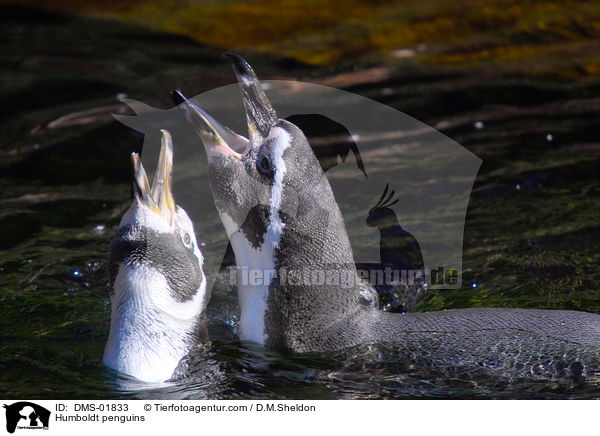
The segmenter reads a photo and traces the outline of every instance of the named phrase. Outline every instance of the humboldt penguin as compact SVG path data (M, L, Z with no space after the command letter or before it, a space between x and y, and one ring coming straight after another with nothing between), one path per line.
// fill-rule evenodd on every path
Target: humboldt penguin
M299 352L319 352L338 350L363 344L374 344L398 351L398 356L416 355L433 365L507 368L518 376L533 374L554 377L576 373L589 374L598 368L600 357L600 316L585 312L498 308L462 309L433 312L397 314L370 309L359 303L359 293L363 284L357 276L352 250L341 213L327 179L301 130L291 123L278 118L250 65L239 55L230 55L245 106L249 138L236 134L212 118L179 91L173 92L173 98L199 133L208 155L209 180L215 203L233 248L237 265L262 272L262 281L238 287L241 314L239 328L240 339L269 347Z
M153 182L150 186L139 155L134 152L131 156L133 171L130 206L122 218L115 237L110 246L109 263L111 303L112 307L110 333L102 361L109 368L147 382L163 382L171 377L179 362L195 344L205 340L205 309L209 300L203 268L203 257L197 243L192 222L183 208L176 205L172 193L172 182L171 178L173 154L170 134L163 129L159 159Z

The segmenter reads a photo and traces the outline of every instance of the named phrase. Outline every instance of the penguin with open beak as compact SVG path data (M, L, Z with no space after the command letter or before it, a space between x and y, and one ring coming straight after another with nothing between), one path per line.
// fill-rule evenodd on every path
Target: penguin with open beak
M198 247L192 222L183 208L176 205L172 193L172 176L173 154L171 137L168 131L162 130L161 150L152 185L150 186L139 155L134 152L131 156L133 175L131 189L131 202L119 225L116 235L110 246L109 261L111 304L112 308L110 333L103 357L104 364L112 369L147 382L161 382L170 378L178 363L198 342L202 342L205 325L205 310L209 300L203 268L203 257Z
M237 265L262 275L256 283L238 284L238 299L240 306L239 334L242 341L299 349L312 349L311 338L319 336L319 331L301 331L307 328L319 327L314 321L325 325L335 323L342 314L339 307L358 302L363 286L345 290L335 285L324 285L316 292L280 282L281 274L270 274L291 268L292 275L313 269L345 269L356 274L350 245L342 219L328 182L302 131L292 123L278 118L249 64L239 56L230 54L241 89L246 110L249 139L235 133L215 120L179 90L172 92L173 99L202 138L208 157L208 173L215 204L234 251ZM298 310L290 303L298 304L303 310Z
M263 280L237 286L241 312L239 330L241 339L270 347L302 352L332 351L366 343L378 343L397 351L399 359L417 359L420 363L446 367L459 365L508 372L512 375L543 377L559 377L591 374L600 367L600 316L584 312L493 308L448 310L440 312L396 314L369 309L359 303L359 292L363 285L357 276L352 251L343 220L329 184L303 133L294 124L278 118L250 65L240 56L230 54L244 102L249 133L248 140L221 125L179 91L173 92L173 98L196 129L203 142L208 155L209 179L216 206L233 247L237 265L262 273Z

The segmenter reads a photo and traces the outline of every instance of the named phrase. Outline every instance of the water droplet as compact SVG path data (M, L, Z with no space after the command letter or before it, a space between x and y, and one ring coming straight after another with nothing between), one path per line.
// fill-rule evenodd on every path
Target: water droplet
M484 127L484 123L481 121L477 121L474 123L474 127L478 130L482 130Z
M472 283L472 288L476 288L477 286L477 284L476 283Z
M73 270L73 275L74 277L78 277L80 276L80 272L76 270L74 272Z
M101 224L96 225L93 230L95 233L102 234L105 230L105 225Z
M203 247L207 245L206 244L205 242L201 242L200 245L201 246Z
M117 94L116 94L115 98L120 101L121 100L125 99L127 98L127 94L123 93L119 93Z
M352 140L356 142L358 142L360 139L360 135L358 134L353 134L352 136Z
M264 90L268 90L271 89L271 84L263 82L260 83L262 89Z
M547 134L546 137L546 139L548 142L552 142L553 140L553 135L551 134Z
M520 190L521 188L520 184L516 184L516 190Z

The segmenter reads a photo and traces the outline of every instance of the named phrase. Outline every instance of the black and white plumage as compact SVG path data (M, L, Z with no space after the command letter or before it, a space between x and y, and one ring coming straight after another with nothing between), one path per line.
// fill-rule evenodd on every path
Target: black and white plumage
M557 378L574 372L591 375L600 362L600 316L582 312L515 309L468 309L423 313L393 314L366 308L357 301L361 283L357 276L352 251L341 214L327 180L305 137L295 125L277 118L252 69L242 57L232 55L233 64L243 96L249 131L249 140L220 125L178 91L173 97L195 126L208 152L209 178L216 205L234 250L238 266L274 272L273 276L260 285L238 287L241 310L240 335L243 340L299 352L331 351L366 343L377 343L398 351L399 360L407 355L418 356L420 364L444 366L453 365L508 371L517 376L537 375ZM354 286L288 280L290 271L327 271L332 269L354 278Z
M179 362L195 344L202 340L202 330L205 309L209 299L206 289L206 281L202 270L203 258L196 241L193 225L185 210L175 204L171 189L172 153L171 136L163 129L160 156L151 188L139 156L134 153L131 158L133 167L132 198L129 208L123 217L110 247L109 264L112 314L110 334L103 357L104 364L113 369L147 382L160 382L169 379Z

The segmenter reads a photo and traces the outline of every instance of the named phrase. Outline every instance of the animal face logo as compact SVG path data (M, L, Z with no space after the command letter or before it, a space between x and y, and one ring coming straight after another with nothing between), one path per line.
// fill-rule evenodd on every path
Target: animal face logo
M48 429L50 416L51 412L43 407L34 403L22 401L8 405L4 404L6 419L6 428L9 433L14 433L16 429Z
M357 267L405 269L419 272L413 278L431 289L452 289L461 287L463 229L470 193L481 162L479 158L435 129L383 104L345 91L314 84L291 81L262 81L261 85L279 118L292 122L304 133L327 179L347 230ZM134 100L124 100L136 116L114 115L124 124L145 134L143 157L145 162L153 163L158 155L157 136L160 129L169 129L181 163L173 177L175 195L194 221L205 258L205 271L208 277L216 277L228 243L210 189L207 159L201 140L182 111L177 109L159 110ZM204 111L204 122L217 121L228 128L217 131L223 138L236 134L248 137L245 115L240 104L240 87L236 84L208 91L189 100ZM294 201L285 201L302 193L285 189L291 184L284 181L281 213L293 217L302 212ZM295 175L288 171L286 177L308 177L300 171ZM260 204L247 204L248 213ZM261 182L249 177L248 186ZM329 231L326 220L320 226Z

